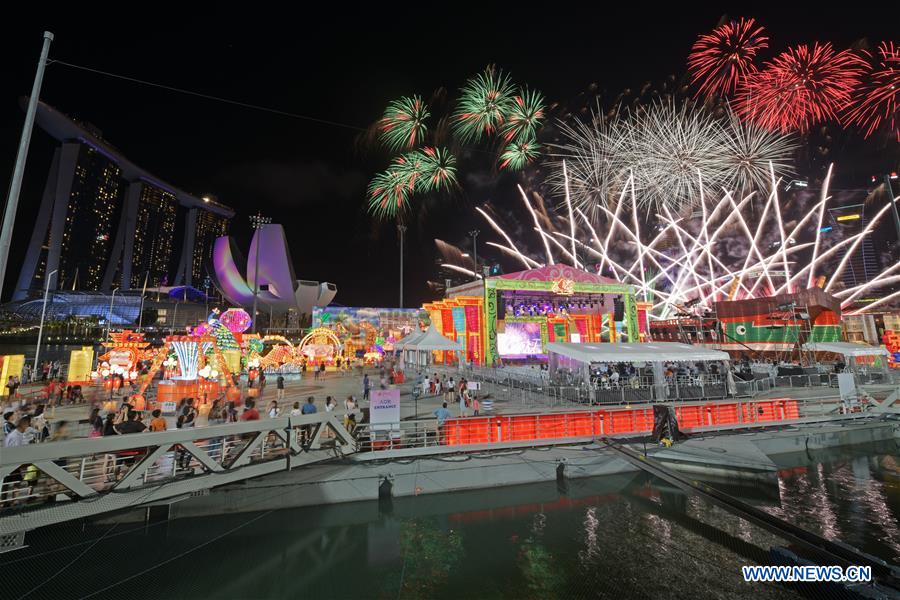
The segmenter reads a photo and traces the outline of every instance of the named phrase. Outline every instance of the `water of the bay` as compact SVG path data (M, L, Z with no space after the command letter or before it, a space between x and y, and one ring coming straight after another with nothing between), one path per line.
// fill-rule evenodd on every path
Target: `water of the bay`
M146 525L139 522L50 528L28 534L29 548L0 556L4 598L355 598L677 598L796 598L795 591L775 584L745 584L740 575L741 564L768 564L768 548L788 543L698 498L686 495L653 477L637 474L569 481L568 490L560 490L555 483L398 499L389 507L372 502L250 513L214 515ZM782 518L895 563L900 562L900 454L894 442L853 449L780 457L778 475L753 481L710 481L722 490Z

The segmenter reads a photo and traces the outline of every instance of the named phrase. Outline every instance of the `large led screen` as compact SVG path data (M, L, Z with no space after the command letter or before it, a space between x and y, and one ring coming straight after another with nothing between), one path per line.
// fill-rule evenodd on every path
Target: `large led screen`
M543 356L543 351L541 340L541 332L540 323L534 322L507 322L505 326L505 331L497 334L498 350L501 357L514 359L519 358L521 359L534 356Z

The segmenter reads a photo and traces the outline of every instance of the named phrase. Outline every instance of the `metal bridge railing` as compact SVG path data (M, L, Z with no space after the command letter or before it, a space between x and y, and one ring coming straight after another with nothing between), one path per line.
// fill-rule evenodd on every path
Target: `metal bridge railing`
M160 489L187 479L193 482L192 489L201 489L329 458L346 447L352 453L356 442L333 412L295 417L282 417L232 424L149 433L131 434L29 445L3 449L0 460L0 534L6 516L37 508L84 504L78 501L130 494L139 500L142 490L149 490L156 499L185 492L174 485L170 494Z

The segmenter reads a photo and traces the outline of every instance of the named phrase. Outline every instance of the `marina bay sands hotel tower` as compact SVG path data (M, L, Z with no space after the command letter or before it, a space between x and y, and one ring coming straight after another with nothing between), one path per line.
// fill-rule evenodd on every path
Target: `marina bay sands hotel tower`
M172 186L132 163L90 126L76 122L44 103L38 103L36 124L61 143L55 150L32 235L12 299L24 299L36 290L43 290L47 277L56 271L56 276L50 277L50 289L101 290L142 288L146 279L148 287L182 285L200 287L209 270L215 238L225 235L234 211L210 198L199 198Z

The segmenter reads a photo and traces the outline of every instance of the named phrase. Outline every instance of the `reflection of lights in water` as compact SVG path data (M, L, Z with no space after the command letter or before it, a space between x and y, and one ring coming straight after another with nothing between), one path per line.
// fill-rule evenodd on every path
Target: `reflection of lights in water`
M598 535L599 521L596 515L597 510L596 507L590 507L585 512L584 526L585 542L585 547L579 551L579 559L584 567L589 567L594 559L599 554Z

